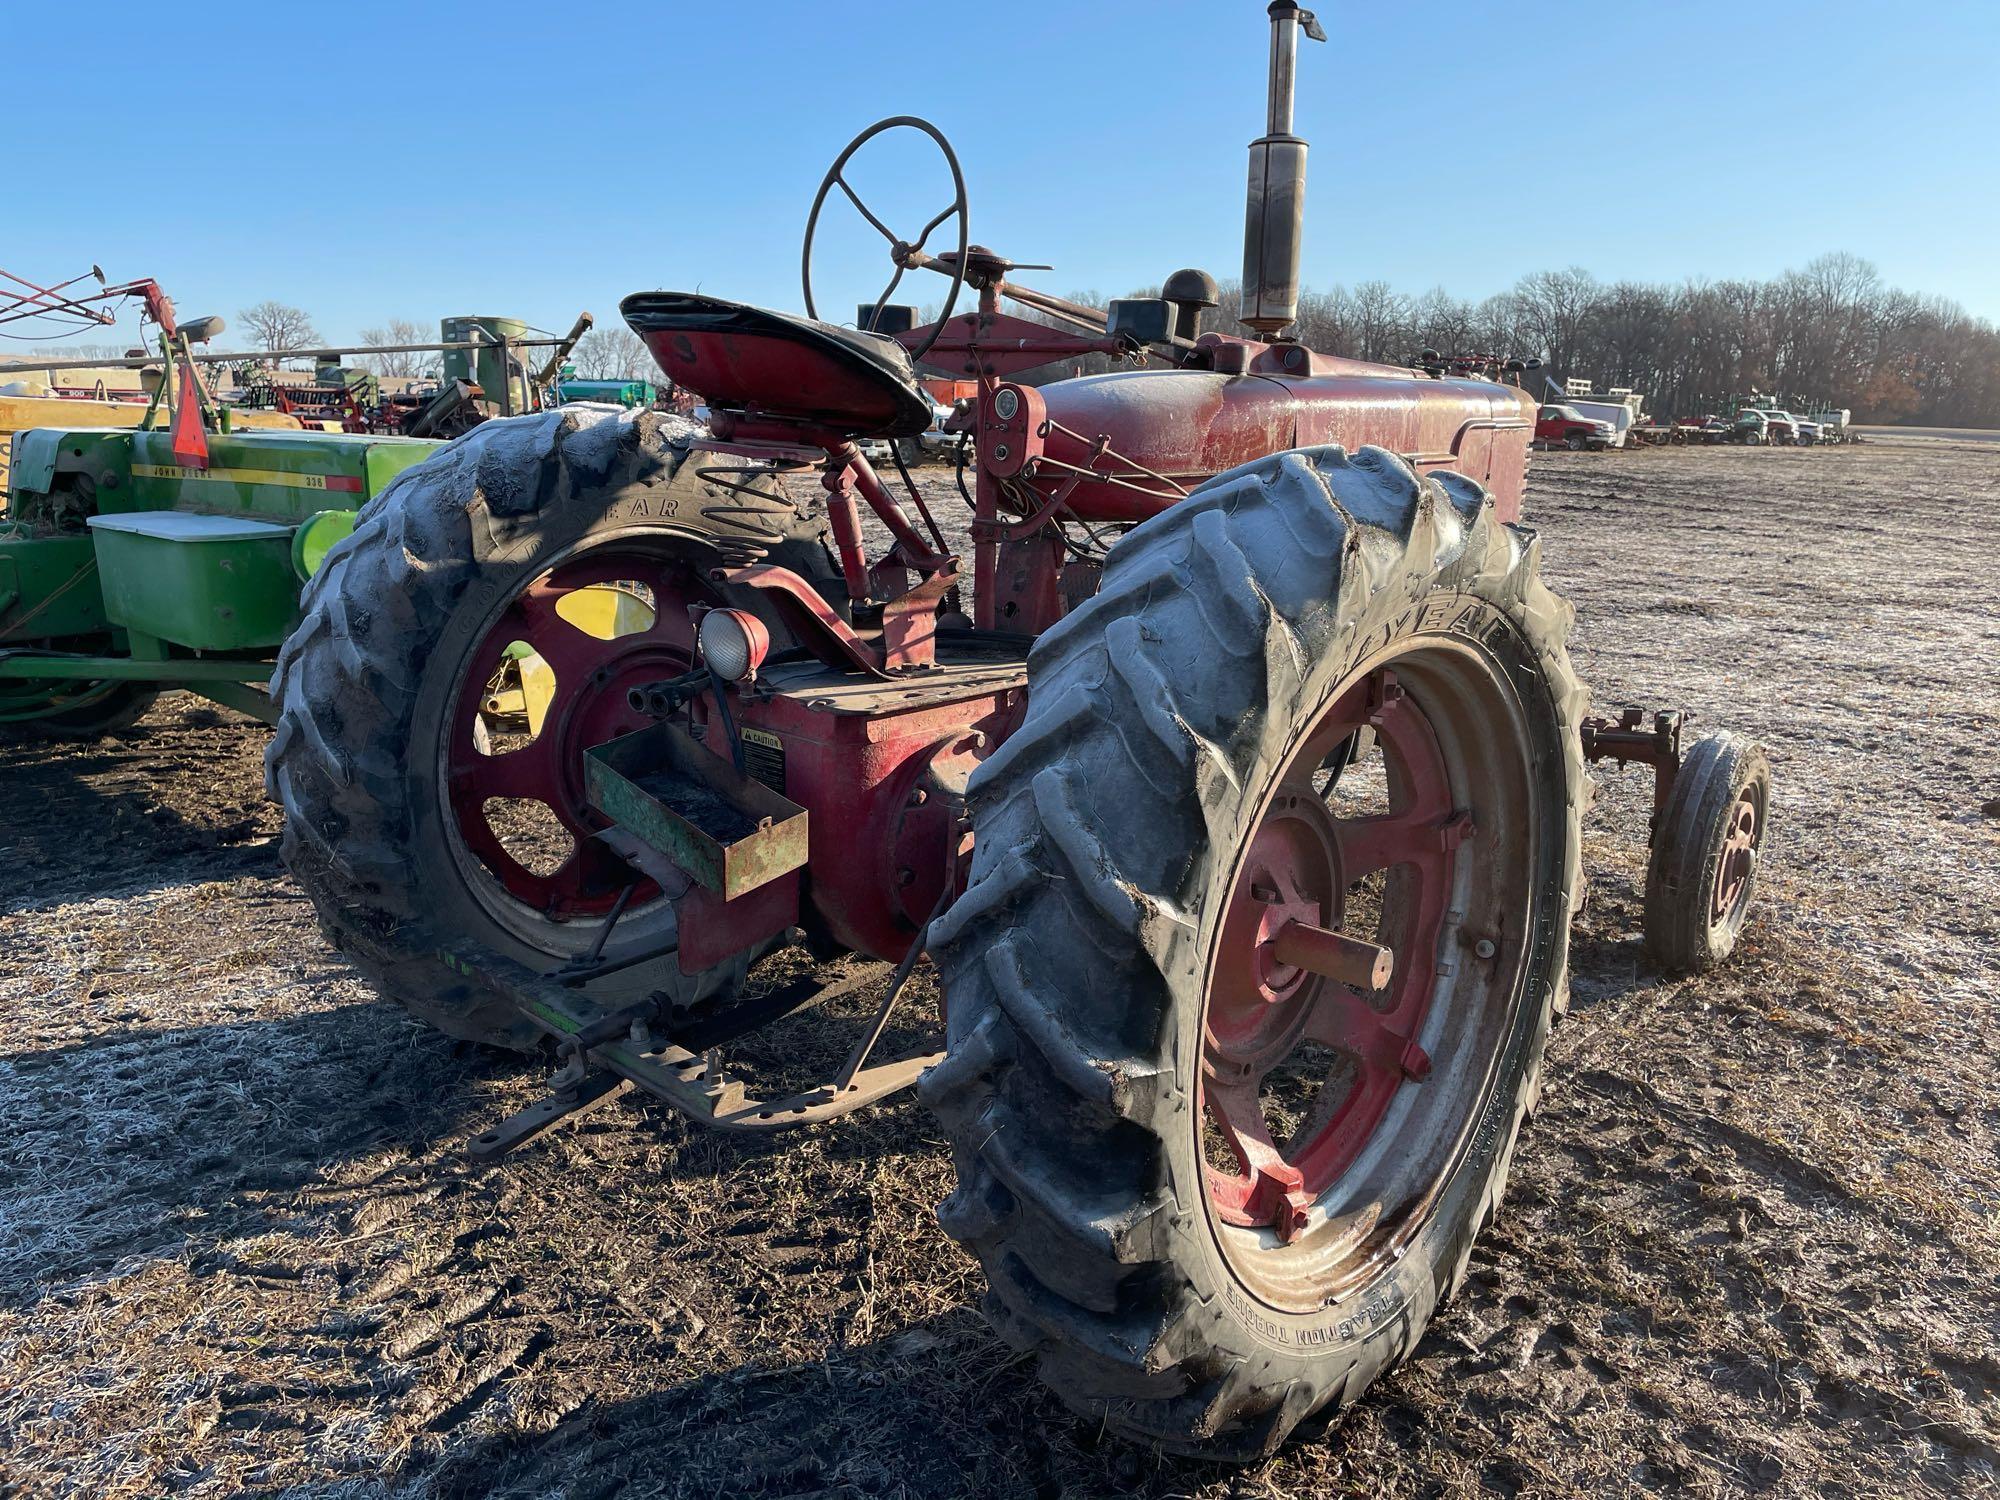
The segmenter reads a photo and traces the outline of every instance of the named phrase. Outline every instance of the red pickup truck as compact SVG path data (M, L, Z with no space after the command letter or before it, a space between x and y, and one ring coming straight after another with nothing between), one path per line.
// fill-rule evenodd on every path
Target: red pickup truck
M1618 431L1612 423L1590 419L1569 406L1557 404L1541 406L1535 430L1535 443L1552 447L1559 446L1574 450L1600 450L1610 447Z

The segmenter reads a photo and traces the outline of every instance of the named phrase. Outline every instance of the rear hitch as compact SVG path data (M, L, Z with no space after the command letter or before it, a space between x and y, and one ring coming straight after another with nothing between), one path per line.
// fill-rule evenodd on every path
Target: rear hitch
M702 1125L743 1132L781 1131L837 1118L907 1087L945 1056L942 1051L918 1053L880 1064L870 1060L927 945L929 933L956 889L955 868L948 873L936 905L893 970L880 961L860 965L824 984L809 975L759 997L702 1014L676 1015L660 992L614 1010L597 1013L588 999L568 989L561 973L535 977L496 955L482 955L483 977L507 994L522 1014L556 1039L562 1065L549 1079L550 1096L514 1114L467 1144L474 1160L494 1161L568 1117L588 1111L636 1085ZM795 1010L854 992L880 979L886 969L888 979L883 996L839 1070L819 1083L779 1100L753 1097L722 1063L721 1046Z
M490 1163L527 1144L563 1120L584 1115L623 1096L634 1087L632 1081L610 1072L601 1072L579 1080L575 1087L558 1091L506 1117L492 1128L466 1142L466 1155L476 1162Z
M932 1051L877 1064L868 1062L922 950L921 938L899 966L867 961L826 983L810 975L758 998L693 1017L670 1018L657 996L610 1013L593 1015L587 1001L533 976L497 956L483 956L490 971L481 976L505 989L523 1014L558 1040L563 1066L549 1079L550 1094L468 1141L465 1151L474 1161L496 1161L566 1119L592 1110L637 1086L698 1123L726 1130L767 1133L822 1122L871 1104L911 1084L944 1054ZM881 980L887 974L887 991L842 1067L829 1079L782 1099L755 1098L723 1065L721 1046L795 1010L848 995Z
M1649 727L1645 727L1645 710L1627 707L1617 719L1593 718L1584 720L1581 730L1583 756L1592 764L1608 759L1622 766L1633 762L1653 767L1655 775L1654 807L1649 823L1649 845L1656 840L1681 764L1681 738L1685 714L1678 711L1656 711Z

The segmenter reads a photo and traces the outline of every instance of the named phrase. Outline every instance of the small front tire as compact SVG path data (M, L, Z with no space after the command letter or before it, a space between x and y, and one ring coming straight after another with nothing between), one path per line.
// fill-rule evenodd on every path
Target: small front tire
M1663 969L1696 974L1720 966L1733 952L1752 901L1768 818L1772 772L1762 747L1727 731L1705 736L1685 755L1666 809L1655 832L1647 880L1644 921L1647 950Z

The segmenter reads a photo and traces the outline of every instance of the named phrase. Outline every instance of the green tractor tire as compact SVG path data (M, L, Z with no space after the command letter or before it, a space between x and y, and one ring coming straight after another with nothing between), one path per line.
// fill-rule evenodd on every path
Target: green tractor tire
M115 681L77 682L49 679L0 681L0 738L89 742L131 726L147 713L159 691L151 684Z

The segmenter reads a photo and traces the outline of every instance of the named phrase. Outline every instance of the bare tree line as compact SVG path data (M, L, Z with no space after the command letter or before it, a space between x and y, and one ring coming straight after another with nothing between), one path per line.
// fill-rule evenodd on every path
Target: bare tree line
M247 332L254 348L269 352L308 347L320 343L320 335L309 314L298 308L269 298L250 307L240 309L236 317Z
M2000 428L2000 330L1949 300L1888 288L1870 262L1838 252L1766 281L1601 282L1581 267L1532 273L1506 291L1474 303L1439 288L1412 297L1379 280L1304 292L1293 334L1319 352L1393 364L1411 364L1422 350L1542 360L1551 378L1587 377L1601 390L1617 384L1648 394L1650 411L1663 416L1701 416L1753 391L1788 404L1850 408L1858 421ZM1203 327L1235 332L1240 289L1226 282L1219 307L1203 316ZM1101 294L1073 291L1070 300L1103 306ZM1157 286L1127 295L1157 296ZM1087 360L1086 372L1109 364Z
M1295 335L1320 352L1394 364L1411 363L1422 350L1542 360L1552 378L1588 377L1601 389L1618 384L1647 393L1650 411L1664 417L1721 412L1732 398L1756 392L1785 405L1850 407L1858 421L2000 428L2000 329L1945 298L1921 296L1885 285L1874 265L1849 254L1834 252L1770 280L1605 283L1578 267L1532 273L1506 291L1474 303L1438 287L1413 297L1378 279L1302 293ZM659 379L643 344L627 328L609 327L592 331L576 348L573 364L586 378ZM237 314L257 348L276 350L319 341L309 314L268 300ZM427 341L430 326L399 317L362 331L361 343L380 346ZM434 375L435 355L383 353L364 360L378 375ZM1202 326L1234 332L1239 288L1228 282ZM1070 299L1102 306L1100 294L1078 290ZM36 353L94 354L97 346ZM1109 362L1092 358L1077 369L1103 369ZM1041 376L1056 379L1073 371L1066 365ZM1156 286L1129 295L1158 295Z
M436 377L442 366L437 353L394 347L437 341L436 325L398 316L361 330L358 341L362 345L383 348L384 352L361 356L362 366L380 377ZM255 348L269 352L311 347L324 342L310 315L303 310L270 299L239 311L238 318L251 336Z
M2000 426L2000 331L1947 299L1921 296L1886 286L1871 263L1837 252L1766 281L1605 284L1580 268L1532 273L1508 291L1474 305L1439 289L1408 299L1378 281L1303 298L1299 334L1312 347L1361 358L1406 361L1422 348L1542 359L1556 380L1577 376L1647 392L1653 410L1664 415L1702 415L1751 390L1795 403L1852 408L1860 421L1911 421L1950 426Z
M606 326L593 329L578 341L570 360L579 376L586 379L627 381L632 380L662 381L661 373L651 354L636 334L621 326Z
M270 353L319 345L324 341L311 315L298 307L268 299L237 311L234 327L238 338L224 341L243 344L248 350ZM369 346L395 346L437 341L436 327L405 318L391 318L381 325L362 329L358 343ZM363 356L362 363L378 375L415 377L436 374L440 362L435 354L397 351ZM103 358L109 360L154 351L109 343L66 343L33 348L27 356L54 359Z

